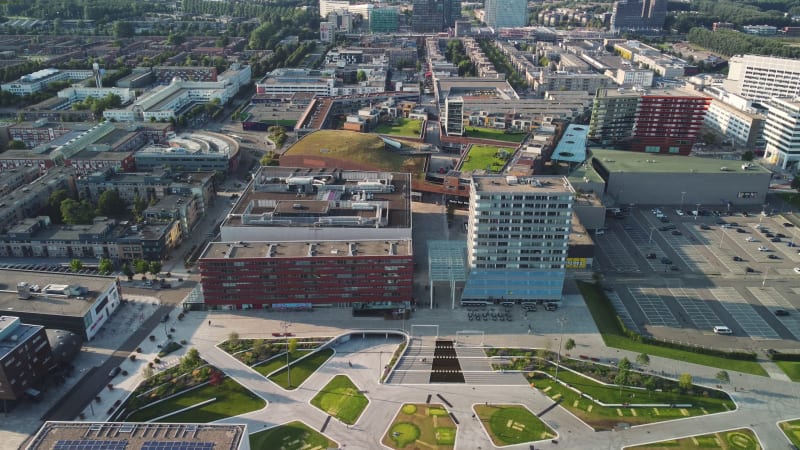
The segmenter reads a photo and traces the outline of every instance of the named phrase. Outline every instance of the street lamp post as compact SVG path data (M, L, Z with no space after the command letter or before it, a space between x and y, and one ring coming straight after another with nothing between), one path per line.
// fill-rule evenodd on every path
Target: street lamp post
M722 249L723 241L724 243L725 232L725 228L721 227L720 226L721 237L720 242L719 249Z
M697 208L695 211L695 221L696 221L700 214L700 208L701 204L699 203L696 204Z
M653 233L656 229L656 227L651 227L651 230L649 236L649 241L648 243L652 244L652 239Z
M766 287L765 286L767 280L767 276L769 268L768 266L765 270L764 275L762 282L762 289Z
M687 192L683 191L681 193L681 198L680 209L683 210L684 203L685 197L685 196Z
M284 330L285 343L286 347L286 354L287 376L287 383L290 388L292 385L291 381L290 368L290 361L289 338L289 334L287 330L291 324L289 321L282 321L281 324Z
M378 365L379 373L379 384L382 384L382 376L383 372L382 367L382 351L380 351L379 354L379 367Z
M563 339L563 328L566 322L566 318L564 316L560 316L557 320L560 326L561 331L559 341L559 347L557 355L557 362L555 374L555 381L558 382L558 373L560 365L560 355L562 347Z

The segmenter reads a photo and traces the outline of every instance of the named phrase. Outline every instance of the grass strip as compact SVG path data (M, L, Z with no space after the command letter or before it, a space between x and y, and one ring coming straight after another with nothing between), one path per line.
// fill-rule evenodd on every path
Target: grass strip
M367 406L369 402L367 398L353 383L350 378L344 375L337 375L311 400L311 404L334 417L347 424L354 424Z
M293 390L299 386L320 367L334 354L333 349L324 349L296 363L290 365L290 369L287 373L286 367L269 377L269 379L285 389ZM289 384L289 377L291 377L291 384Z

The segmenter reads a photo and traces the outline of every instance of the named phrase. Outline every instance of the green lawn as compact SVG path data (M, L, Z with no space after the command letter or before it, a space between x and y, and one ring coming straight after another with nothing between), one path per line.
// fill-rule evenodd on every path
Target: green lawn
M343 375L337 375L311 400L311 404L347 424L355 424L361 414L367 406L369 401L359 390L347 376Z
M504 446L553 438L556 434L549 427L525 407L518 405L476 405L474 409L482 424L496 446Z
M285 352L276 356L264 363L251 367L264 376L266 376L286 366L286 355ZM290 353L289 357L290 363L308 354L310 350L296 350Z
M338 444L320 433L301 422L295 421L266 430L251 434L249 437L250 441L250 448L254 450L269 450L273 449L290 450L319 449L338 448Z
M783 200L792 205L792 207L800 209L800 193L781 193L777 195L779 195Z
M407 449L448 450L453 448L457 429L447 411L442 405L428 404L404 404L390 425L381 443L396 450Z
M567 370L559 370L559 380L567 383L574 388L604 403L657 404L692 404L690 408L650 407L606 407L580 395L573 390L556 383L550 378L540 373L528 378L534 386L567 409L596 430L610 430L618 423L642 424L716 413L735 409L734 403L728 399L705 397L702 393L703 388L695 387L699 395L680 394L667 391L661 392L651 392L644 390L606 385ZM552 377L555 368L551 365L545 369Z
M706 449L733 450L759 450L762 448L755 434L749 429L734 430L665 441L630 447L625 447L626 450L640 449L659 450L683 450Z
M422 122L421 120L402 118L397 118L397 124L389 123L382 123L375 128L372 132L379 134L394 135L408 137L419 137L421 133Z
M775 361L776 365L778 365L787 375L791 380L796 382L800 382L800 362L796 361Z
M206 423L225 418L235 416L263 408L267 403L229 377L225 378L219 386L213 386L209 384L140 410L130 416L126 420L132 422L140 422L147 421L213 398L217 399L206 405L161 419L160 422L168 422L189 423L193 422Z
M291 370L287 373L286 367L268 378L285 389L294 389L298 387L331 357L334 353L332 349L325 349L297 363L293 363L289 366ZM289 375L291 378L291 386L288 379Z
M460 169L462 171L486 170L490 173L497 173L504 167L506 160L499 157L502 149L509 156L513 153L513 149L509 148L503 148L495 146L479 145L473 145L470 149Z
M800 419L797 420L782 422L779 425L781 429L787 436L790 441L798 448L800 448Z
M483 128L467 126L466 132L467 137L486 139L517 143L521 143L526 137L527 133L506 133L504 129Z
M753 374L767 377L766 371L755 361L748 361L729 359L718 356L706 355L693 352L634 341L623 334L615 311L600 287L592 283L578 281L577 285L607 346L632 351L638 353L645 353L651 356L657 356L734 371Z

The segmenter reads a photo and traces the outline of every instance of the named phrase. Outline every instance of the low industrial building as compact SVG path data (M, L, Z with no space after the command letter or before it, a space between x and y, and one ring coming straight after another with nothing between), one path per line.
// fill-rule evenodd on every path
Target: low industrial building
M183 133L177 136L169 138L166 142L147 146L136 151L133 156L137 170L144 171L153 171L160 168L176 172L189 171L204 171L230 173L235 172L238 168L241 156L239 143L234 139L220 133L206 132L195 132L193 133Z
M76 192L75 181L75 174L72 169L63 167L54 167L27 184L4 195L0 200L0 235L13 224L21 220L35 215L46 206L50 196L57 190L63 190L72 195ZM9 171L3 171L3 177L13 181L15 172ZM21 171L25 168L13 169ZM29 169L36 169L34 166Z
M89 78L93 76L93 70L67 70L47 68L23 76L17 80L9 83L3 83L0 87L2 90L18 96L29 95L41 91L51 83L59 81L81 81Z
M5 313L20 318L22 322L43 327L67 330L75 333L90 341L118 307L121 301L121 292L116 278L108 276L94 276L8 269L0 269L0 277L3 287L0 291L0 307ZM43 342L47 342L44 330L42 330Z
M19 317L8 315L0 315L0 400L7 401L17 401L27 396L36 398L39 392L35 388L48 374L54 365L54 360L44 327L40 325L33 325L23 322ZM8 286L4 286L0 293L0 299L8 294L6 290L10 291Z
M31 440L25 450L77 449L142 450L196 450L205 449L250 450L248 428L246 424L190 424L115 422L61 422L47 421Z
M591 157L587 162L603 181L602 191L595 194L605 197L606 201L620 205L640 204L649 205L681 205L704 206L720 205L734 207L761 205L765 203L772 173L759 165L734 161L685 156L646 154L592 148ZM591 181L593 176L586 175L586 179Z

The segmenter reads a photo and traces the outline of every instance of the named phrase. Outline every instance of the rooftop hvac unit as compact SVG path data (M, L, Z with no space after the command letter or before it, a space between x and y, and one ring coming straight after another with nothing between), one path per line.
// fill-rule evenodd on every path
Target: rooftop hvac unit
M31 286L26 282L20 282L17 284L17 288L18 298L21 299L30 299L31 297Z

